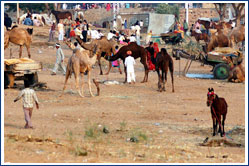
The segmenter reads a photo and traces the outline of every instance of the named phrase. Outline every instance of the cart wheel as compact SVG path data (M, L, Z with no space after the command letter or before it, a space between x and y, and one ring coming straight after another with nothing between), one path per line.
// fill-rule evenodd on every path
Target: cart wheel
M217 65L214 67L213 75L214 73L214 78L219 79L227 79L229 75L229 66L226 64L222 63Z
M14 74L10 73L4 73L4 87L7 88L12 88L14 85L15 78Z
M8 88L8 87L10 83L9 77L8 77L7 73L4 73L4 88Z
M37 72L33 74L25 74L24 77L25 75L24 84L34 85L32 84L38 83L38 76Z

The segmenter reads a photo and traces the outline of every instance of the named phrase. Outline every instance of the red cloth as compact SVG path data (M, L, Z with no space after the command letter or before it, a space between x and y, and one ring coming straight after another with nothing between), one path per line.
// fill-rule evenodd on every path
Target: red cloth
M73 29L70 33L70 37L75 37L75 31Z
M149 70L155 70L155 66L152 62L151 59L151 55L147 50L147 64L149 68Z
M106 5L106 7L107 13L111 8L111 7L109 3Z
M153 45L154 51L154 58L156 58L157 54L159 51L158 43L155 42Z

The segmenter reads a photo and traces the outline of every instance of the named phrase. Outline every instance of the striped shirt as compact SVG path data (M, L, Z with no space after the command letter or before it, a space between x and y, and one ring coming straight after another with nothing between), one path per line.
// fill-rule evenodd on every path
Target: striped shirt
M38 104L38 99L34 90L29 88L26 88L21 91L16 99L17 100L21 99L22 96L23 100L23 107L28 108L33 108L34 99Z

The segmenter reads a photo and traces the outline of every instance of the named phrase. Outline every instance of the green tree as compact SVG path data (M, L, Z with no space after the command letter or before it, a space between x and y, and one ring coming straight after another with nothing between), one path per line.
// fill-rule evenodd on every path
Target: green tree
M161 4L156 8L156 13L161 14L172 14L176 16L178 21L180 11L178 6L177 5Z
M24 11L27 12L27 10L35 12L42 12L46 10L46 8L45 3L19 3L19 8ZM17 9L16 10L17 4L15 3L5 3L6 7L8 4L9 8L9 11L16 11ZM53 9L53 4L51 3L47 5L50 7L48 8Z

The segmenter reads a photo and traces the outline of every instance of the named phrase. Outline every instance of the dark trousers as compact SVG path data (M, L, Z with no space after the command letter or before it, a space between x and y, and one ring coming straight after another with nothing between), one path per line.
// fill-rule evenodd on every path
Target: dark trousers
M87 40L87 31L82 31L83 41L84 42L88 41Z

